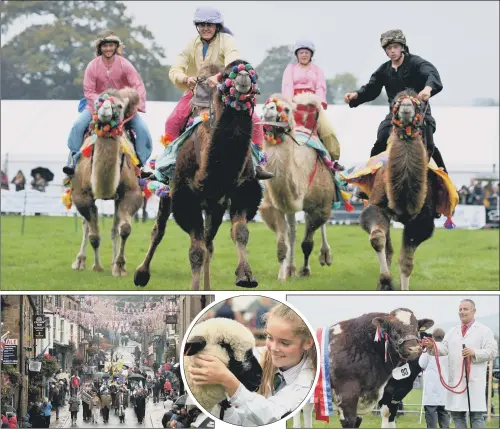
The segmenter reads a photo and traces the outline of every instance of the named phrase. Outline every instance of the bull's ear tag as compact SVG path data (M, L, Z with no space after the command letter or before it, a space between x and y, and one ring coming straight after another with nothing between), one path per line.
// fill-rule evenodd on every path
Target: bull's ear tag
M410 376L411 375L411 371L408 362L404 365L396 368L392 371L392 376L395 380L399 380L404 379Z

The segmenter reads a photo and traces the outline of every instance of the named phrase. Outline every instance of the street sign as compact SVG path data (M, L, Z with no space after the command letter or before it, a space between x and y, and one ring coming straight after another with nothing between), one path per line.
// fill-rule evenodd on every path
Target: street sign
M33 327L34 337L36 339L46 339L46 323L45 316L43 315L35 315L33 323Z
M3 350L2 365L18 365L18 340L11 338L5 340L5 344Z
M166 315L166 319L165 323L168 324L177 324L177 314L172 314L170 315Z
M30 360L29 363L29 371L36 372L40 372L41 368L41 361Z

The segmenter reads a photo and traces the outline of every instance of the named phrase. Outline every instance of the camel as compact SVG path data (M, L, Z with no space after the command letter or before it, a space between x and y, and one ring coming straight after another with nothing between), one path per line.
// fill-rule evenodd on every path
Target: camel
M249 240L248 222L254 218L262 197L262 190L253 170L250 152L250 143L252 126L251 111L255 105L255 95L259 92L256 84L257 76L251 65L242 60L235 60L222 71L222 83L212 95L212 106L214 113L214 128L210 128L210 120L200 124L186 141L178 153L170 198L161 198L157 219L152 232L151 243L143 263L136 270L134 281L137 286L146 286L150 278L150 264L156 250L163 237L169 215L173 213L175 221L190 237L189 259L192 271L191 290L200 290L202 270L204 290L210 290L210 262L214 252L213 241L222 222L225 211L229 208L231 223L231 236L237 248L238 264L235 273L237 286L251 288L258 286L248 261L246 247ZM198 85L204 85L203 80L219 72L219 68L212 64L206 64L200 72Z
M322 266L332 264L332 256L326 233L326 223L330 217L335 193L335 187L330 169L319 158L316 150L304 144L299 144L296 138L296 119L305 126L299 128L316 137L317 122L315 118L321 107L321 100L314 94L303 93L295 96L293 100L282 94L273 94L266 102L262 119L267 133L264 145L264 150L268 158L269 169L276 172L276 176L267 182L263 200L259 212L266 226L277 234L277 255L280 265L278 281L286 281L287 277L296 276L295 256L296 226L295 213L303 210L305 214L306 232L301 246L305 262L299 272L300 276L311 276L309 260L314 244L314 232L321 227L322 246L320 250L319 261Z
M72 182L71 198L78 211L83 217L83 238L80 249L72 266L73 270L84 270L86 266L86 246L88 239L94 250L94 260L93 271L103 271L100 256L100 236L98 224L98 211L94 201L98 199L115 199L115 211L111 233L113 250L112 261L112 276L119 277L127 275L125 264L125 243L131 232L131 219L141 206L143 201L142 191L139 186L136 168L133 161L134 154L130 152L131 143L123 133L123 125L130 113L135 112L139 102L139 97L135 89L127 87L121 90L109 89L99 97L100 108L94 114L94 124L98 130L86 138L81 152L84 156L79 157Z
M434 229L434 214L439 211L449 217L445 227L452 226L451 216L458 201L458 193L445 172L438 168L432 160L429 164L429 158L422 136L422 122L423 118L421 104L413 90L405 90L396 95L393 110L393 130L389 140L387 152L377 156L380 160L386 155L387 163L381 162L374 175L368 174L368 183L364 189L353 175L345 177L346 182L357 184L369 195L368 202L360 217L360 225L369 235L370 242L377 255L380 267L380 271L377 290L395 290L390 269L393 255L393 250L390 234L390 222L393 220L404 224L403 241L399 259L401 290L409 290L410 277L414 267L414 257L417 247L426 240L432 237Z

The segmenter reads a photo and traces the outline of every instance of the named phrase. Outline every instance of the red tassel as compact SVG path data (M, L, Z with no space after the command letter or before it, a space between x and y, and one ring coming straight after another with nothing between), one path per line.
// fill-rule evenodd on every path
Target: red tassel
M152 191L146 186L143 190L144 197L147 199L149 199L151 197L152 193Z
M348 200L344 200L345 207L347 212L351 212L355 210L355 208L350 204Z
M88 158L89 157L92 155L93 145L88 145L88 146L81 151L81 152L83 156Z

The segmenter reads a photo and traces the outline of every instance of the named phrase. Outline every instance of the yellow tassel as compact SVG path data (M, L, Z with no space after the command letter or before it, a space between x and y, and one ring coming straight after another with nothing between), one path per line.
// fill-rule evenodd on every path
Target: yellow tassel
M72 194L70 189L67 189L61 198L67 210L70 210L72 206L72 198L71 194Z

